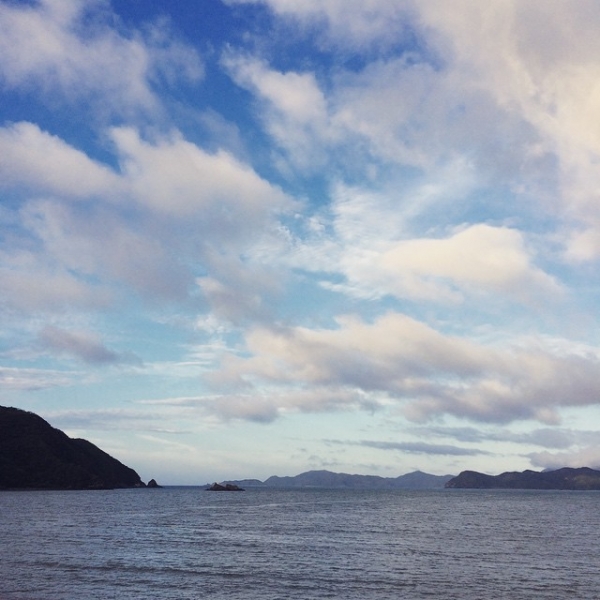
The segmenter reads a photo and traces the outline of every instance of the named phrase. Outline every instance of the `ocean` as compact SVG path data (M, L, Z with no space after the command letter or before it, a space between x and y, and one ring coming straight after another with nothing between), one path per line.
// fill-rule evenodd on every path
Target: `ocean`
M329 598L349 600L410 599L479 600L600 599L600 492L444 490L434 491L370 491L251 489L244 492L208 492L201 488L173 487L153 490L0 492L0 600L209 599L305 600Z

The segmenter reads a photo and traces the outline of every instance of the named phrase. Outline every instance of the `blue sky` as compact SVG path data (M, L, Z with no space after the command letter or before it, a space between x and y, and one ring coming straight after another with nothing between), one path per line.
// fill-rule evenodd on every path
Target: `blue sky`
M72 436L87 438L149 478L168 484L194 484L221 479L295 474L312 468L395 476L417 469L439 474L471 469L494 473L512 469L600 465L600 339L597 320L600 246L600 7L597 2L473 0L417 2L408 0L210 0L170 3L146 0L0 1L0 403L34 411Z

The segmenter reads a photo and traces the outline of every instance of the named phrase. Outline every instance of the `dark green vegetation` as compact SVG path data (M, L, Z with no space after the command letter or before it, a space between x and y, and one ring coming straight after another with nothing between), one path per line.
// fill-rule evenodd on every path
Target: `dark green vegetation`
M81 439L71 439L63 432L54 428L38 415L15 408L0 407L0 489L104 489L138 487L145 487L138 474L88 441Z
M446 482L451 479L452 475L437 476L417 471L394 478L389 478L370 475L360 475L330 472L326 470L319 470L306 472L292 477L283 477L273 476L262 482L258 480L241 480L227 483L233 483L249 487L307 488L350 489L442 489Z
M446 488L477 489L519 489L574 490L600 490L600 471L585 467L580 468L563 468L553 471L537 472L529 470L522 472L508 472L495 476L488 475L473 471L464 471L446 483Z

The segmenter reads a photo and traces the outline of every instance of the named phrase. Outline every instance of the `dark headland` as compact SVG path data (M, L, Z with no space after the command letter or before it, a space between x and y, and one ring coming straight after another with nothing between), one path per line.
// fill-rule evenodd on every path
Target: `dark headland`
M106 489L146 487L135 470L128 467L87 440L70 438L63 432L53 427L39 416L33 413L14 408L0 407L0 489Z
M519 489L542 490L600 490L600 471L586 467L576 468L565 467L557 470L539 472L528 470L521 472L507 472L494 476L472 471L463 471L458 476L451 479L446 483L446 488L465 489Z

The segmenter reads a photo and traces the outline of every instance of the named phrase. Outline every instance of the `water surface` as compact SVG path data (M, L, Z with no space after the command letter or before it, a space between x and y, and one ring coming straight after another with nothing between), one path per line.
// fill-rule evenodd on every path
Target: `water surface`
M0 596L1 600L160 599L289 599L338 598L346 600L411 599L477 600L593 599L600 597L600 570L598 566L600 519L599 492L471 491L452 490L416 492L317 490L248 490L244 492L207 492L199 488L167 488L163 489L63 492L0 492Z

